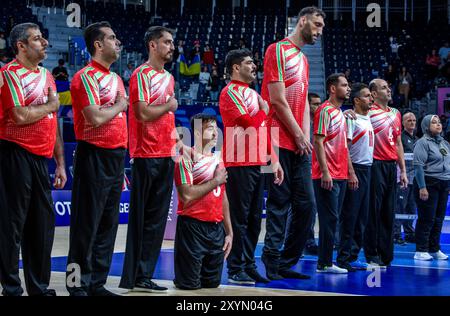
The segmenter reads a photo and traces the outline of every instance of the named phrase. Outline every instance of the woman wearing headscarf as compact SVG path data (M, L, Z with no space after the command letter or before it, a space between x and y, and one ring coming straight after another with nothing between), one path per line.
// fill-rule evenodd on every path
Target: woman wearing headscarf
M421 125L423 133L423 137L416 142L414 150L414 163L415 173L414 190L418 211L418 220L416 226L416 251L414 259L419 260L447 260L448 256L443 253L440 249L440 239L441 231L446 211L449 190L450 176L450 145L441 135L442 129L442 125L437 115L426 115L422 121Z

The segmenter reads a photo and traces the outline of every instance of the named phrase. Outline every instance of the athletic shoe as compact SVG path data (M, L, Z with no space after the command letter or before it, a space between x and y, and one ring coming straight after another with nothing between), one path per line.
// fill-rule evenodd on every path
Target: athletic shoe
M101 287L91 291L90 295L93 296L121 296L110 291L103 287Z
M136 282L136 283L134 287L131 291L136 292L148 292L152 293L154 292L156 293L161 292L165 292L169 289L167 287L163 287L158 285L152 281L150 280L143 280Z
M448 255L444 254L443 252L439 250L438 252L433 253L429 253L429 255L431 255L434 259L439 260L448 260Z
M322 273L339 274L347 274L348 272L347 270L339 267L333 264L332 266L319 266L318 264L316 271L318 273Z
M308 279L312 278L308 275L303 274L290 269L285 269L287 270L279 270L278 274L284 278L289 279Z
M356 272L357 270L350 265L350 264L346 262L344 263L339 263L336 265L340 268L345 269L349 272Z
M253 279L256 283L269 283L270 281L270 280L265 278L261 275L260 275L256 269L250 269L252 270L247 270L245 271L249 277Z
M237 273L229 276L228 281L229 283L238 284L244 284L253 285L255 284L255 280L250 277L246 272L242 271L241 271Z
M266 272L266 276L271 280L280 280L285 279L280 275L278 273L278 266L274 264L269 262L265 256L264 253L261 257L261 260L265 266Z
M368 263L368 268L373 268L384 269L382 270L387 269L387 265L382 262L379 260L373 260Z
M368 264L364 262L358 260L350 263L351 267L357 270L367 270L368 266Z
M427 252L415 252L414 259L417 260L425 261L429 261L433 260L433 257Z

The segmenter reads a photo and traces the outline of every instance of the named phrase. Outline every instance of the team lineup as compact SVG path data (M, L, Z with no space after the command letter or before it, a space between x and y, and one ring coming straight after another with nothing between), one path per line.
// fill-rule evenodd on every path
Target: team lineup
M178 194L178 215L174 247L174 286L183 290L220 287L225 260L229 283L250 285L285 279L308 279L312 276L294 270L314 232L316 213L319 220L319 235L317 273L344 274L373 267L387 270L394 258L394 230L396 194L398 189L413 185L418 211L416 260L448 260L440 248L440 236L446 209L450 177L450 145L440 136L442 126L437 115L427 115L422 122L423 137L416 141L411 157L415 175L408 177L402 138L402 114L391 103L391 89L384 79L375 79L368 83L349 83L343 73L331 74L326 80L327 99L323 103L318 95L309 92L309 63L301 48L315 43L325 28L325 12L315 7L306 7L300 11L296 28L288 37L269 46L266 51L261 96L251 86L256 78L256 66L248 49L230 50L226 56L225 65L230 81L220 93L219 108L223 124L223 147L216 148L220 133L215 116L199 112L191 118L192 145L175 132L175 112L178 108L174 78L164 67L173 60L174 47L173 30L162 26L150 26L143 38L150 58L134 71L130 79L128 95L120 76L109 69L120 57L121 43L108 22L96 22L86 27L83 36L92 61L74 75L70 88L77 146L75 151L69 248L67 267L77 266L80 273L76 277L68 267L66 274L66 288L71 296L118 296L105 288L111 265L119 222L119 207L124 177L124 163L127 149L131 158L132 184L125 254L119 287L136 292L165 292L169 289L154 282L154 274L163 241L173 184ZM46 57L47 42L36 23L21 23L11 30L11 42L16 58L1 69L0 142L0 280L4 296L21 296L24 292L19 275L20 252L27 294L31 296L56 296L55 290L49 288L51 273L51 254L55 231L55 217L46 159L53 158L57 164L53 188L62 189L67 181L62 138L57 122L59 105L54 79L49 71L38 64ZM265 234L261 260L265 269L265 276L258 272L255 253L261 231L264 193L266 188L267 192ZM341 106L348 100L354 110L341 111ZM357 259L363 249L366 263ZM337 250L337 259L333 262L333 250Z

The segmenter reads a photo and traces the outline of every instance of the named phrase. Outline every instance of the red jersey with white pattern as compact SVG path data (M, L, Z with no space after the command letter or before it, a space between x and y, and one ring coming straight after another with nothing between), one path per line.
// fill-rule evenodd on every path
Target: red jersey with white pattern
M193 185L199 185L207 182L213 179L216 167L223 168L225 167L218 156L214 154L208 155L204 155L197 153L192 148L192 153L190 157L185 155L179 157L175 166L174 178L176 187L186 184ZM202 197L186 205L179 199L177 214L194 218L201 221L210 222L221 222L223 219L223 210L222 205L225 187L223 183Z
M320 135L325 136L324 143L324 147L327 166L332 179L341 180L348 179L348 158L347 137L346 132L347 130L346 121L342 112L341 109L334 106L327 100L316 111L314 117L314 135ZM315 151L313 151L312 160L312 179L320 179L322 176L322 172L319 165Z
M14 60L2 68L3 86L1 90L1 94L3 113L3 128L1 138L15 143L22 147L33 154L50 158L53 156L53 152L56 141L57 117L57 113L51 113L34 123L23 125L17 125L12 118L11 109L15 107L24 107L32 105L40 105L45 104L48 100L48 88L51 87L56 94L56 86L52 75L47 69L40 67L36 70L29 70L22 65L16 60Z
M374 159L389 161L395 161L398 159L396 143L397 143L397 139L401 134L401 114L397 109L388 107L384 111L379 104L374 103L369 112L371 123L375 134L374 155Z
M285 88L285 96L294 117L300 128L303 128L303 120L309 84L309 66L307 58L298 47L287 38L279 42L271 44L266 51L264 62L264 76L262 86L262 97L269 102L270 110L267 121L269 127L274 128L279 128L279 141L277 139L275 130L271 130L272 143L276 146L293 151L298 151L294 138L277 115L270 102L270 97L268 89L268 85L273 82L284 82Z
M3 139L5 125L4 121L3 108L1 98L1 89L3 85L3 75L0 75L0 111L0 139Z
M97 105L101 107L108 107L113 106L119 93L125 98L126 94L122 80L117 74L111 71L95 61L91 61L88 65L76 73L73 78L70 89L71 93L74 118L75 135L77 140L85 141L98 147L109 149L120 148L127 148L128 135L127 128L126 112L121 112L108 122L98 127L94 126L86 120L82 112L84 108L90 105Z
M145 102L149 106L156 107L167 103L170 97L174 96L174 80L172 75L165 70L157 71L147 63L144 63L133 72L130 81L130 99L129 118L130 140L130 156L133 158L159 158L175 156L175 150L176 138L171 135L175 130L175 114L169 111L154 121L148 122L139 121L135 116L134 111L133 104L137 102Z
M224 135L223 158L226 167L239 166L245 166L266 165L268 156L267 143L268 133L263 120L261 125L257 128L251 126L246 128L239 125L237 120L244 115L248 115L253 118L259 111L258 93L254 90L250 88L248 84L238 81L232 81L221 91L219 102L219 107L223 122L224 128Z

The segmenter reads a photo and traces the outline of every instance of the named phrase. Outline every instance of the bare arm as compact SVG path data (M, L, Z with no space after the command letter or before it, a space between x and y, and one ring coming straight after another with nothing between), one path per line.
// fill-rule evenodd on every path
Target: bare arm
M309 102L307 97L306 100L306 101L303 119L302 123L303 128L302 129L306 139L310 139L311 138L310 131L311 133L310 128L311 125L310 120L310 107Z
M404 151L400 135L397 139L396 145L397 153L398 159L397 157L397 162L400 168L401 173L400 178L401 187L403 188L407 187L408 183L408 179L406 173L406 169L404 157Z
M140 121L145 121L149 122L154 121L158 119L165 114L170 111L174 112L178 109L178 104L177 100L172 96L167 103L161 105L155 106L150 105L145 102L140 101L133 103L133 108L135 115L136 119Z
M121 112L126 111L127 107L127 101L124 97L119 94L116 99L115 104L109 107L103 107L98 105L92 104L84 108L82 111L84 117L89 123L95 127L98 127L103 125L110 121L117 115Z
M59 126L57 126L56 135L56 141L53 154L56 165L54 187L57 189L61 189L65 186L67 179L67 177L65 169L64 148L64 144L59 130Z
M324 144L325 136L321 135L314 135L314 147L316 154L317 159L322 173L322 177L321 184L322 188L326 189L327 190L331 190L333 185L331 175L330 175L326 161L326 157L325 153Z
M233 233L230 216L229 208L229 204L226 192L224 192L224 195L222 205L223 207L224 225L226 235L223 249L225 253L224 255L224 259L226 260L231 250L232 246Z
M11 109L12 118L14 122L18 125L25 125L34 123L40 120L51 113L58 111L60 103L58 98L53 90L49 86L48 95L48 99L47 103L38 105L31 105L22 107L18 106Z
M270 101L275 110L276 114L286 127L291 135L294 137L296 143L301 154L305 153L309 154L310 152L311 154L312 146L304 133L296 121L294 117L290 107L286 99L285 94L285 87L283 82L273 82L268 85L269 93L270 97Z
M350 151L348 151L348 168L349 176L348 183L349 187L351 190L355 190L358 189L359 185L359 181L354 170L353 165L351 160ZM351 140L348 140L348 142L351 142Z

